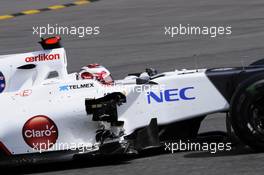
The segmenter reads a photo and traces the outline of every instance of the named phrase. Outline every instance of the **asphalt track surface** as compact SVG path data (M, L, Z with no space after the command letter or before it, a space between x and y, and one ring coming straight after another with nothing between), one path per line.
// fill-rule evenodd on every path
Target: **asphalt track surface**
M154 67L161 71L185 68L196 68L226 66L236 66L245 65L264 56L264 16L264 2L260 0L182 0L103 0L86 5L71 7L55 11L44 12L39 14L23 16L8 20L0 21L0 54L7 54L40 50L38 43L39 37L33 34L32 26L45 26L49 23L64 26L100 26L101 31L100 35L81 38L74 36L63 36L63 43L67 51L69 71L78 71L80 67L89 63L98 62L108 67L116 78L121 78L131 72L143 71L145 67ZM241 148L230 151L213 154L205 152L183 152L172 154L161 154L137 158L133 160L119 162L115 159L102 164L100 160L95 161L91 160L39 167L34 169L20 172L25 173L54 174L99 174L123 174L204 174L263 174L263 166L264 154L255 153L248 149ZM232 35L213 38L206 36L186 36L170 38L164 34L164 26L175 26L181 24L208 26L232 25ZM0 15L38 8L44 8L48 6L73 1L58 1L54 0L46 1L22 0L0 1ZM224 130L224 115L210 115L202 124L200 132Z

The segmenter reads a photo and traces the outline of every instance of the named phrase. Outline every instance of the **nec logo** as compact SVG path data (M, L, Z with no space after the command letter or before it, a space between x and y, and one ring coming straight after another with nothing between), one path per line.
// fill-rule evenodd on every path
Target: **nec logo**
M189 94L187 93L191 91L195 88L193 87L184 87L186 88L178 89L170 89L162 91L156 93L152 92L148 92L147 94L147 98L148 104L152 103L152 101L154 101L160 103L167 102L171 102L183 100L193 100L196 98L192 96L187 95Z

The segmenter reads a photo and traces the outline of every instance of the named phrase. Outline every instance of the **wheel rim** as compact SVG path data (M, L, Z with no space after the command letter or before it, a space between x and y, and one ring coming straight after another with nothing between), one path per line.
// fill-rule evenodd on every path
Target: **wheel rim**
M260 97L251 104L250 109L250 118L249 122L252 128L253 128L253 132L257 132L257 133L262 135L263 137L264 135L264 97Z

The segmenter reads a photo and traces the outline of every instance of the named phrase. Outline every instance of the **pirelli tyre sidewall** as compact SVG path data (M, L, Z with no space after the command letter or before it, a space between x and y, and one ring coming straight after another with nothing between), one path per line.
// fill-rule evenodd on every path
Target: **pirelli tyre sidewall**
M241 140L243 142L248 145L252 148L257 151L264 151L264 74L259 74L249 78L243 82L238 86L236 91L233 96L231 102L230 112L231 118L231 123L235 133Z

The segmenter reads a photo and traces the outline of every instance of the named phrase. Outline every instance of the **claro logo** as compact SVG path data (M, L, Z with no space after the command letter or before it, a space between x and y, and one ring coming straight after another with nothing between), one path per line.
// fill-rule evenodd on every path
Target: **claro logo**
M53 121L49 118L46 116L42 115L38 115L31 118L24 124L22 133L25 141L28 145L34 149L39 150L45 150L51 147L56 143L58 136L58 131L57 127Z
M25 62L33 62L46 61L59 60L60 58L60 54L40 54L37 56L27 57L25 58Z

